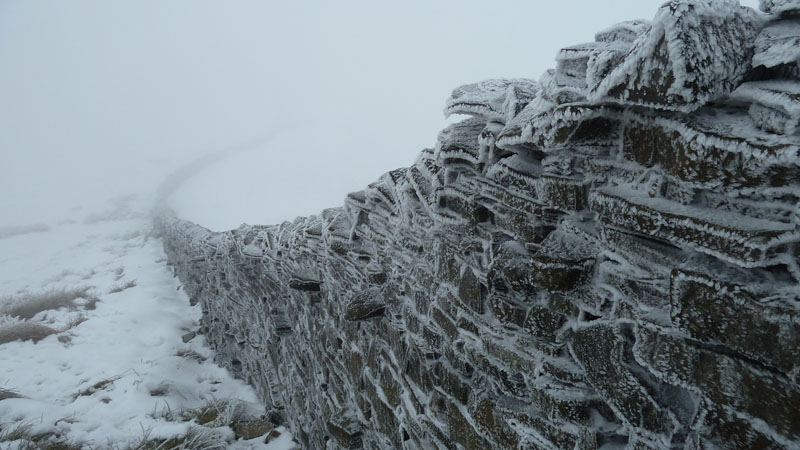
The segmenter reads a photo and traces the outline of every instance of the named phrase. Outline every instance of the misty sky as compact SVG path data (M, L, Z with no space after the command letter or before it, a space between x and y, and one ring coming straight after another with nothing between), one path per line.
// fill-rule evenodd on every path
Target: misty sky
M447 123L440 112L452 87L492 77L538 77L550 66L559 47L593 40L594 32L625 19L652 18L662 0L468 1L387 1L101 0L0 0L0 217L0 227L80 218L107 198L134 193L149 200L159 183L173 170L201 155L233 148L247 148L190 179L171 199L179 214L215 229L231 228L243 223L274 223L339 205L347 192L360 189L386 171L411 164L420 149L434 145L437 131ZM741 2L755 8L757 0Z

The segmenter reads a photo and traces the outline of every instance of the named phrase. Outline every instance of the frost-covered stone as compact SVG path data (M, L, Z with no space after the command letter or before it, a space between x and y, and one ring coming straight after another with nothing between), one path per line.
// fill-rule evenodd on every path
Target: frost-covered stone
M595 43L564 48L557 67L539 80L492 80L455 89L445 112L473 116L446 128L410 167L393 170L344 200L344 206L275 226L247 226L216 234L166 213L158 218L166 250L190 297L204 308L201 331L227 367L254 386L276 415L285 417L294 437L306 448L580 449L792 449L800 439L800 146L797 130L797 78L784 62L770 69L748 65L759 19L731 0L667 2L652 25L637 20L599 32ZM617 93L600 99L585 98L616 75ZM761 34L759 51L773 55L782 44Z
M788 12L793 12L800 11L800 1L796 0L760 0L759 5L761 10L767 13L774 14L780 14Z
M779 134L793 134L797 131L800 124L800 82L796 81L776 80L745 83L731 94L732 99L751 103L749 112L755 123L760 129Z
M583 146L595 148L612 146L618 143L619 133L613 107L604 107L581 104L569 104L542 111L536 111L535 105L531 104L509 123L499 134L496 145L501 148L512 149L519 146L544 152L573 147Z
M538 102L533 102L533 109L538 113L545 111L550 105L559 105L569 103L585 102L586 96L586 89L585 82L581 80L579 81L571 80L554 69L550 69L543 74L539 81L541 88L541 95L537 97Z
M636 20L619 23L595 34L595 44L586 44L573 49L583 49L585 60L585 86L588 91L595 91L601 82L622 62L630 50L634 42L649 29L650 23L645 20Z
M742 360L696 346L678 337L659 333L640 327L636 334L636 343L633 348L636 359L646 366L661 379L703 395L715 404L722 405L738 410L754 419L761 419L766 425L763 429L769 434L779 434L779 440L796 442L800 437L800 416L795 414L796 405L800 400L800 388L790 380Z
M384 317L387 303L384 297L385 295L379 290L374 288L357 296L346 306L344 316L345 320L354 321L358 321Z
M591 193L589 207L598 212L603 220L632 231L695 249L746 267L771 265L779 262L782 246L800 241L795 225L724 213L708 209L682 205L660 198L652 198L639 192L608 188Z
M595 34L595 41L600 42L622 42L633 43L636 39L647 31L650 25L649 21L642 19L638 19L619 23L600 31Z
M795 297L768 291L759 295L749 292L739 285L714 279L704 275L676 270L671 275L670 288L671 317L674 324L696 339L716 345L723 345L753 360L758 361L790 376L800 375L800 316L796 308L791 305L799 300Z
M788 18L772 22L765 26L759 34L755 42L754 56L752 62L753 67L762 66L770 68L783 64L789 64L796 65L800 59L800 20L793 18Z
M503 122L517 114L524 106L534 98L539 89L539 84L535 80L521 79L495 79L467 85L456 88L446 102L445 115L458 114L476 115L488 120L495 120Z
M672 413L658 404L647 391L644 384L635 377L633 372L621 364L623 356L624 340L618 327L605 324L600 324L583 328L577 331L570 347L571 352L587 374L587 378L603 396L612 400L609 405L615 413L624 421L637 429L656 445L664 445L678 429L678 422Z
M697 433L697 448L726 448L746 450L752 449L781 450L791 447L792 443L785 441L778 441L768 433L764 432L751 420L737 416L735 410L721 405L717 405L707 399L702 399L698 407L700 412L690 427Z
M673 118L653 115L633 115L625 126L622 144L622 152L625 157L645 167L659 167L669 174L697 188L726 190L769 186L777 188L795 186L800 180L800 150L796 136L779 136L759 130L750 117L737 110L720 109L701 112L693 115Z
M754 41L760 26L760 19L748 8L742 8L736 0L672 0L661 7L647 32L636 41L633 48L626 57L588 96L592 102L613 102L686 112L690 112L711 101L728 94L743 80L750 66Z

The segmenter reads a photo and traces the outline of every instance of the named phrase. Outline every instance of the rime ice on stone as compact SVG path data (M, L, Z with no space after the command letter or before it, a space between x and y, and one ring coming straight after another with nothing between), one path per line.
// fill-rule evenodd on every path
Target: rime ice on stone
M796 0L760 0L760 9L766 13L775 14L792 13L800 11L800 1Z
M645 20L636 20L617 24L596 34L594 44L583 44L588 50L586 57L586 86L589 91L595 91L601 82L620 64L630 50L634 42L649 29L650 23Z
M600 31L595 34L595 41L600 42L619 43L624 42L632 44L636 39L647 31L650 25L650 21L639 19L619 23Z
M586 87L584 83L572 83L569 76L557 70L550 69L544 73L540 79L540 84L542 88L541 93L537 98L546 102L557 104L572 103L585 101L586 95Z
M800 181L800 78L794 45L800 24L789 12L794 2L763 2L775 14L761 33L762 18L734 1L684 0L664 4L653 22L632 21L599 32L594 43L565 47L538 83L530 80L491 80L457 88L444 112L472 116L441 131L434 148L423 150L411 167L394 170L320 215L268 227L243 226L227 233L214 233L169 215L159 219L166 250L192 299L204 306L202 329L222 361L255 386L305 448L585 449L796 449L800 440Z
M523 106L532 100L540 88L534 80L522 79L495 79L467 85L456 88L446 102L445 115L458 114L476 115L485 119L505 122L507 118L516 115Z
M764 130L779 134L793 134L797 131L800 120L800 83L796 81L780 80L744 83L730 97L736 100L741 100L751 103L750 114L757 126Z
M773 22L764 27L759 34L756 40L752 65L755 67L762 66L770 68L783 64L791 64L796 65L800 59L800 19L794 18L782 19Z
M735 0L672 0L661 7L647 32L635 41L633 48L625 58L588 96L592 102L616 102L628 105L637 105L660 109L690 112L707 103L731 92L749 70L753 44L760 25L760 19L748 8L743 8Z

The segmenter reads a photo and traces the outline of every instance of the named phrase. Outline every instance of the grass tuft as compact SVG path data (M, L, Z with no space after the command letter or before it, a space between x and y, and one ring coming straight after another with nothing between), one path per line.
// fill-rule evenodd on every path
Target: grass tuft
M0 401L2 401L8 399L18 398L22 398L22 395L15 391L10 389L0 388Z
M0 444L5 443L14 443L16 447L8 447L20 450L80 450L85 446L67 441L53 433L33 434L31 430L31 424L23 422L15 424L0 424Z
M81 391L74 395L73 398L77 398L83 396L90 396L96 393L105 389L118 380L122 378L120 375L105 379L104 379Z
M224 441L224 436L216 431L222 427L229 427L233 432L235 439L252 439L264 436L268 439L277 437L281 434L275 429L276 425L264 416L255 417L254 411L250 410L246 402L235 400L222 400L212 399L199 408L180 410L172 410L166 401L162 410L155 410L150 416L156 419L162 419L169 422L189 423L189 432L183 437L168 439L151 439L149 431L145 431L140 443L132 448L138 450L192 449L197 448L213 449L220 448L226 448L230 445Z
M170 408L168 404L160 411L155 411L151 416L155 418L161 418L168 421L175 422L188 422L193 421L197 424L212 428L224 426L229 426L237 422L246 420L248 414L248 410L246 404L240 401L234 401L218 400L214 399L207 402L202 406L197 408L174 411Z
M33 341L34 344L43 339L51 335L61 333L69 330L88 320L85 316L80 316L71 320L64 328L60 329L53 328L39 323L26 321L22 322L9 324L0 322L0 345L15 341ZM69 336L64 335L59 337L59 341L67 344L70 340Z
M183 349L176 352L176 356L183 358L194 360L201 363L208 359L202 355L194 350L187 349Z
M137 285L135 280L134 280L129 281L129 282L115 286L111 289L109 290L109 294L111 294L118 293L137 286Z
M77 309L78 304L74 301L81 298L88 301L85 309L93 309L94 305L98 300L95 296L89 293L89 288L82 288L78 289L69 289L53 290L39 294L29 294L1 301L5 304L0 308L0 313L9 316L26 320L32 319L38 313L44 311L65 308L72 310ZM91 307L87 306L91 303Z
M146 431L141 441L130 449L132 450L209 450L224 449L228 446L221 433L215 430L202 427L191 427L184 436L168 439L154 439L150 438L150 431Z
M23 341L31 340L35 343L51 335L59 333L59 330L43 325L35 323L23 322L0 328L0 345L18 340Z
M16 424L0 424L0 442L10 442L25 439L30 435L31 425L28 423L20 423Z

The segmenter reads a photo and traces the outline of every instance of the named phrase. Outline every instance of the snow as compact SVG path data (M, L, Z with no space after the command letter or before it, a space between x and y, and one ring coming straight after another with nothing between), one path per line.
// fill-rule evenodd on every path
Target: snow
M253 389L213 362L214 353L200 334L185 344L181 336L196 329L200 308L191 306L177 279L172 276L160 240L151 234L151 219L142 212L147 202L127 201L126 206L110 205L109 213L73 217L59 224L36 227L33 233L0 236L0 294L17 299L43 292L80 288L99 298L94 309L40 311L31 321L62 330L82 319L75 327L35 343L16 341L0 344L0 388L14 391L22 397L0 400L0 428L29 425L34 433L57 433L69 441L97 448L125 448L140 441L144 436L170 438L185 435L191 423L170 421L161 416L166 412L198 408L216 400L227 400L241 405L253 415L263 414L265 409ZM290 434L282 428L280 437L266 445L264 439L229 443L229 448L278 450L293 448ZM0 328L23 320L0 315ZM228 427L214 429L219 436L234 436ZM16 448L17 443L4 442L0 448ZM0 310L11 300L0 298Z

